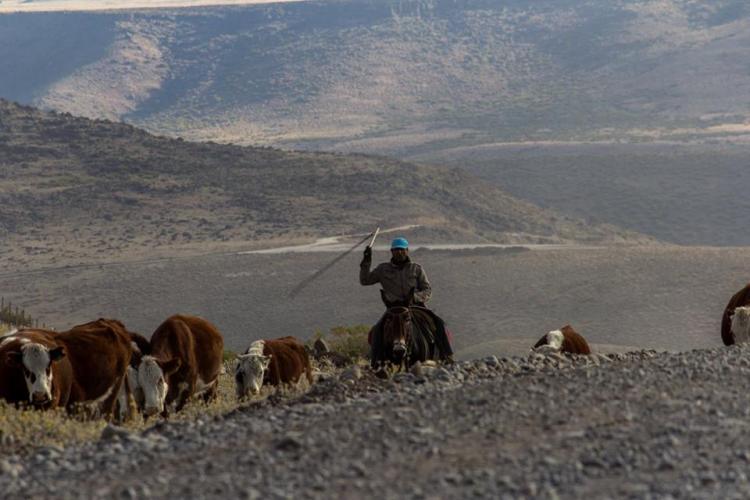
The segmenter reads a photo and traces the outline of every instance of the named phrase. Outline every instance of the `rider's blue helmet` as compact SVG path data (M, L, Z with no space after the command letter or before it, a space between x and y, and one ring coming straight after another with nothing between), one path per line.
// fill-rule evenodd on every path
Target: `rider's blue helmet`
M391 249L408 249L408 242L405 238L401 237L398 237L393 240L391 244Z

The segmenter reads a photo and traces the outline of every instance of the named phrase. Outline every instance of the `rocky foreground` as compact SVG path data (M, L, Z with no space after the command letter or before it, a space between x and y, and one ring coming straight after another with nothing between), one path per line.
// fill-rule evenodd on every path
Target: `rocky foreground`
M494 357L408 374L384 382L354 367L319 382L306 394L293 398L270 397L223 416L186 423L162 423L140 434L108 426L98 442L65 449L43 448L31 455L0 457L0 496L17 498L144 497L197 498L532 498L579 498L600 497L643 498L747 498L750 488L750 348L731 347L676 353L641 352L573 358L558 355L503 359Z

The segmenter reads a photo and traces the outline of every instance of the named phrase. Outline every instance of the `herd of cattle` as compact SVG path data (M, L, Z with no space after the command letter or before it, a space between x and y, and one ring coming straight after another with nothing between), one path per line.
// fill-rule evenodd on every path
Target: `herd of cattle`
M28 404L40 409L65 408L69 413L126 420L139 410L145 417L179 411L192 397L201 397L207 402L216 397L219 377L223 369L224 344L222 336L213 324L196 316L174 315L165 320L154 332L150 339L129 330L117 319L101 319L76 326L64 332L40 329L15 330L0 338L0 397L11 403ZM304 375L312 382L311 364L306 349L293 336L279 339L254 342L246 352L239 356L235 377L238 398L258 393L264 382L277 386L296 383Z
M137 410L146 417L180 411L192 397L201 397L207 402L216 397L219 377L223 369L224 344L222 336L214 325L202 318L184 315L174 315L165 320L154 332L150 339L129 330L118 320L100 319L61 332L39 329L16 330L0 338L0 397L11 403L28 404L40 409L62 407L69 412L128 420ZM310 385L313 381L310 359L307 350L294 336L255 341L237 360L235 371L236 394L239 399L259 393L264 383L278 387L299 382L304 375ZM732 297L722 316L721 337L726 345L750 342L750 283ZM531 349L538 352L562 352L586 355L592 352L585 339L570 326L566 325L543 336Z

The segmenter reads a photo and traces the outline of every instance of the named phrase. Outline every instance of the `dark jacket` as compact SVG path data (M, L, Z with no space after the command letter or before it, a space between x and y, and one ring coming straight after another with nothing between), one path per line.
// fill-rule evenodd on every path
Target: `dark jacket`
M398 265L391 262L386 262L379 265L374 269L370 271L371 259L364 259L360 265L360 283L365 286L380 283L387 301L395 303L400 302L408 303L412 299L409 295L411 290L414 289L414 300L418 303L426 303L431 298L431 286L424 271L421 266L408 260L402 265Z

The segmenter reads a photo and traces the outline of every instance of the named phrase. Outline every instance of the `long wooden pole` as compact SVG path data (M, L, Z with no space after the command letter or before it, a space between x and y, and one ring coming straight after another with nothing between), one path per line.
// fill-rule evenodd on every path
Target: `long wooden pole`
M289 295L290 299L296 297L303 288L316 279L333 266L348 255L363 243L372 237L369 247L373 244L380 229L379 227L372 233L371 233L331 261L312 275L300 282L295 288L290 291Z
M373 233L371 241L369 242L367 246L368 248L372 248L377 237L380 231L380 227L377 227L374 233Z

